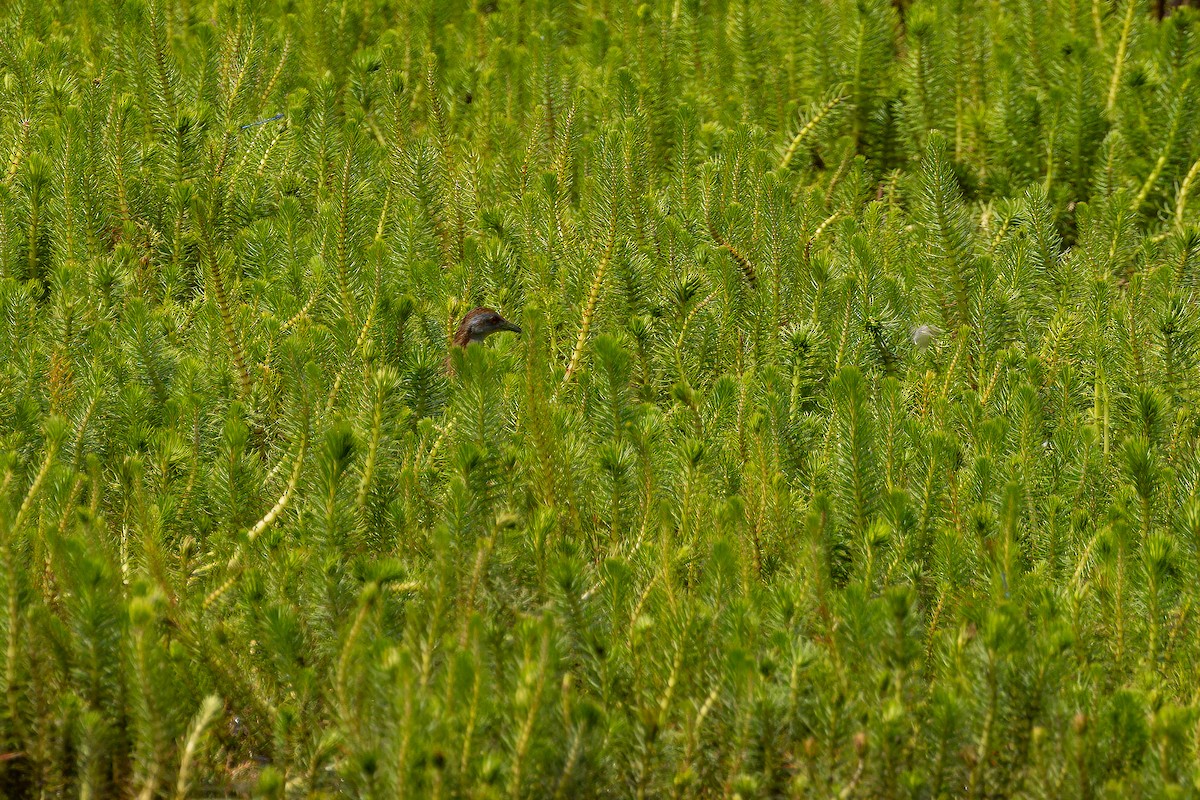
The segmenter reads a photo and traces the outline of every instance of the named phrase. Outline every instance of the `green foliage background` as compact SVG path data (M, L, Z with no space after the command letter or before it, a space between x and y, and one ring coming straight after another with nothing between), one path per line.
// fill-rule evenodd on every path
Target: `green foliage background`
M1197 456L1200 236L1193 195L1200 172L1200 13L1133 0L457 0L9 0L0 16L0 790L9 797L317 796L436 797L1195 797L1200 716L1200 460ZM466 309L492 304L525 328L447 355L449 333ZM911 339L921 324L944 330L926 350Z

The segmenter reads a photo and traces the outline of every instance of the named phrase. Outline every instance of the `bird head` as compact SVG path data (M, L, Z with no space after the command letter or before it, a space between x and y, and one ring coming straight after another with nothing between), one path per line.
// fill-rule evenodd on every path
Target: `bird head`
M929 347L937 337L941 335L943 331L935 325L927 324L913 328L912 333L912 342L919 350L923 350Z
M461 322L454 336L454 344L463 348L471 342L480 342L492 334L501 331L507 331L519 334L522 332L520 327L506 319L493 309L486 307L477 307L468 313Z

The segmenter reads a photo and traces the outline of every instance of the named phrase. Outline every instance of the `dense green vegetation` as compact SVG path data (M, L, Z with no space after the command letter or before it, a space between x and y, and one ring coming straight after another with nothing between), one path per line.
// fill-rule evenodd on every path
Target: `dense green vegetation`
M1200 32L1200 12L1135 0L360 0L9 0L0 14L0 793L9 797L358 796L391 797L1195 797L1200 739L1200 312ZM495 306L525 330L448 352L456 321L475 304Z

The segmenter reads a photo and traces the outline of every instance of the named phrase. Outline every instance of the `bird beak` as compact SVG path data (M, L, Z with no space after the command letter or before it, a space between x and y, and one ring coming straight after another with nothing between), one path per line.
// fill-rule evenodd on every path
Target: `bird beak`
M497 330L499 330L512 332L518 334L522 334L522 329L517 325L507 320L502 320Z

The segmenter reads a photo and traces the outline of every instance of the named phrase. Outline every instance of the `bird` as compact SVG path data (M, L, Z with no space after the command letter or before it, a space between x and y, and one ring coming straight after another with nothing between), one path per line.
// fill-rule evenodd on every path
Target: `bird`
M481 342L489 336L500 331L505 331L521 334L522 330L519 326L506 319L493 309L481 306L475 308L465 315L458 327L453 337L453 345L464 348L471 342Z
M489 336L501 330L521 334L522 330L519 326L506 319L493 309L481 306L473 309L463 317L452 338L452 353L448 354L444 362L444 369L450 377L455 375L453 352L454 348L464 349L472 342L481 342Z
M925 324L914 328L911 334L912 341L918 350L925 350L943 331L935 325Z

